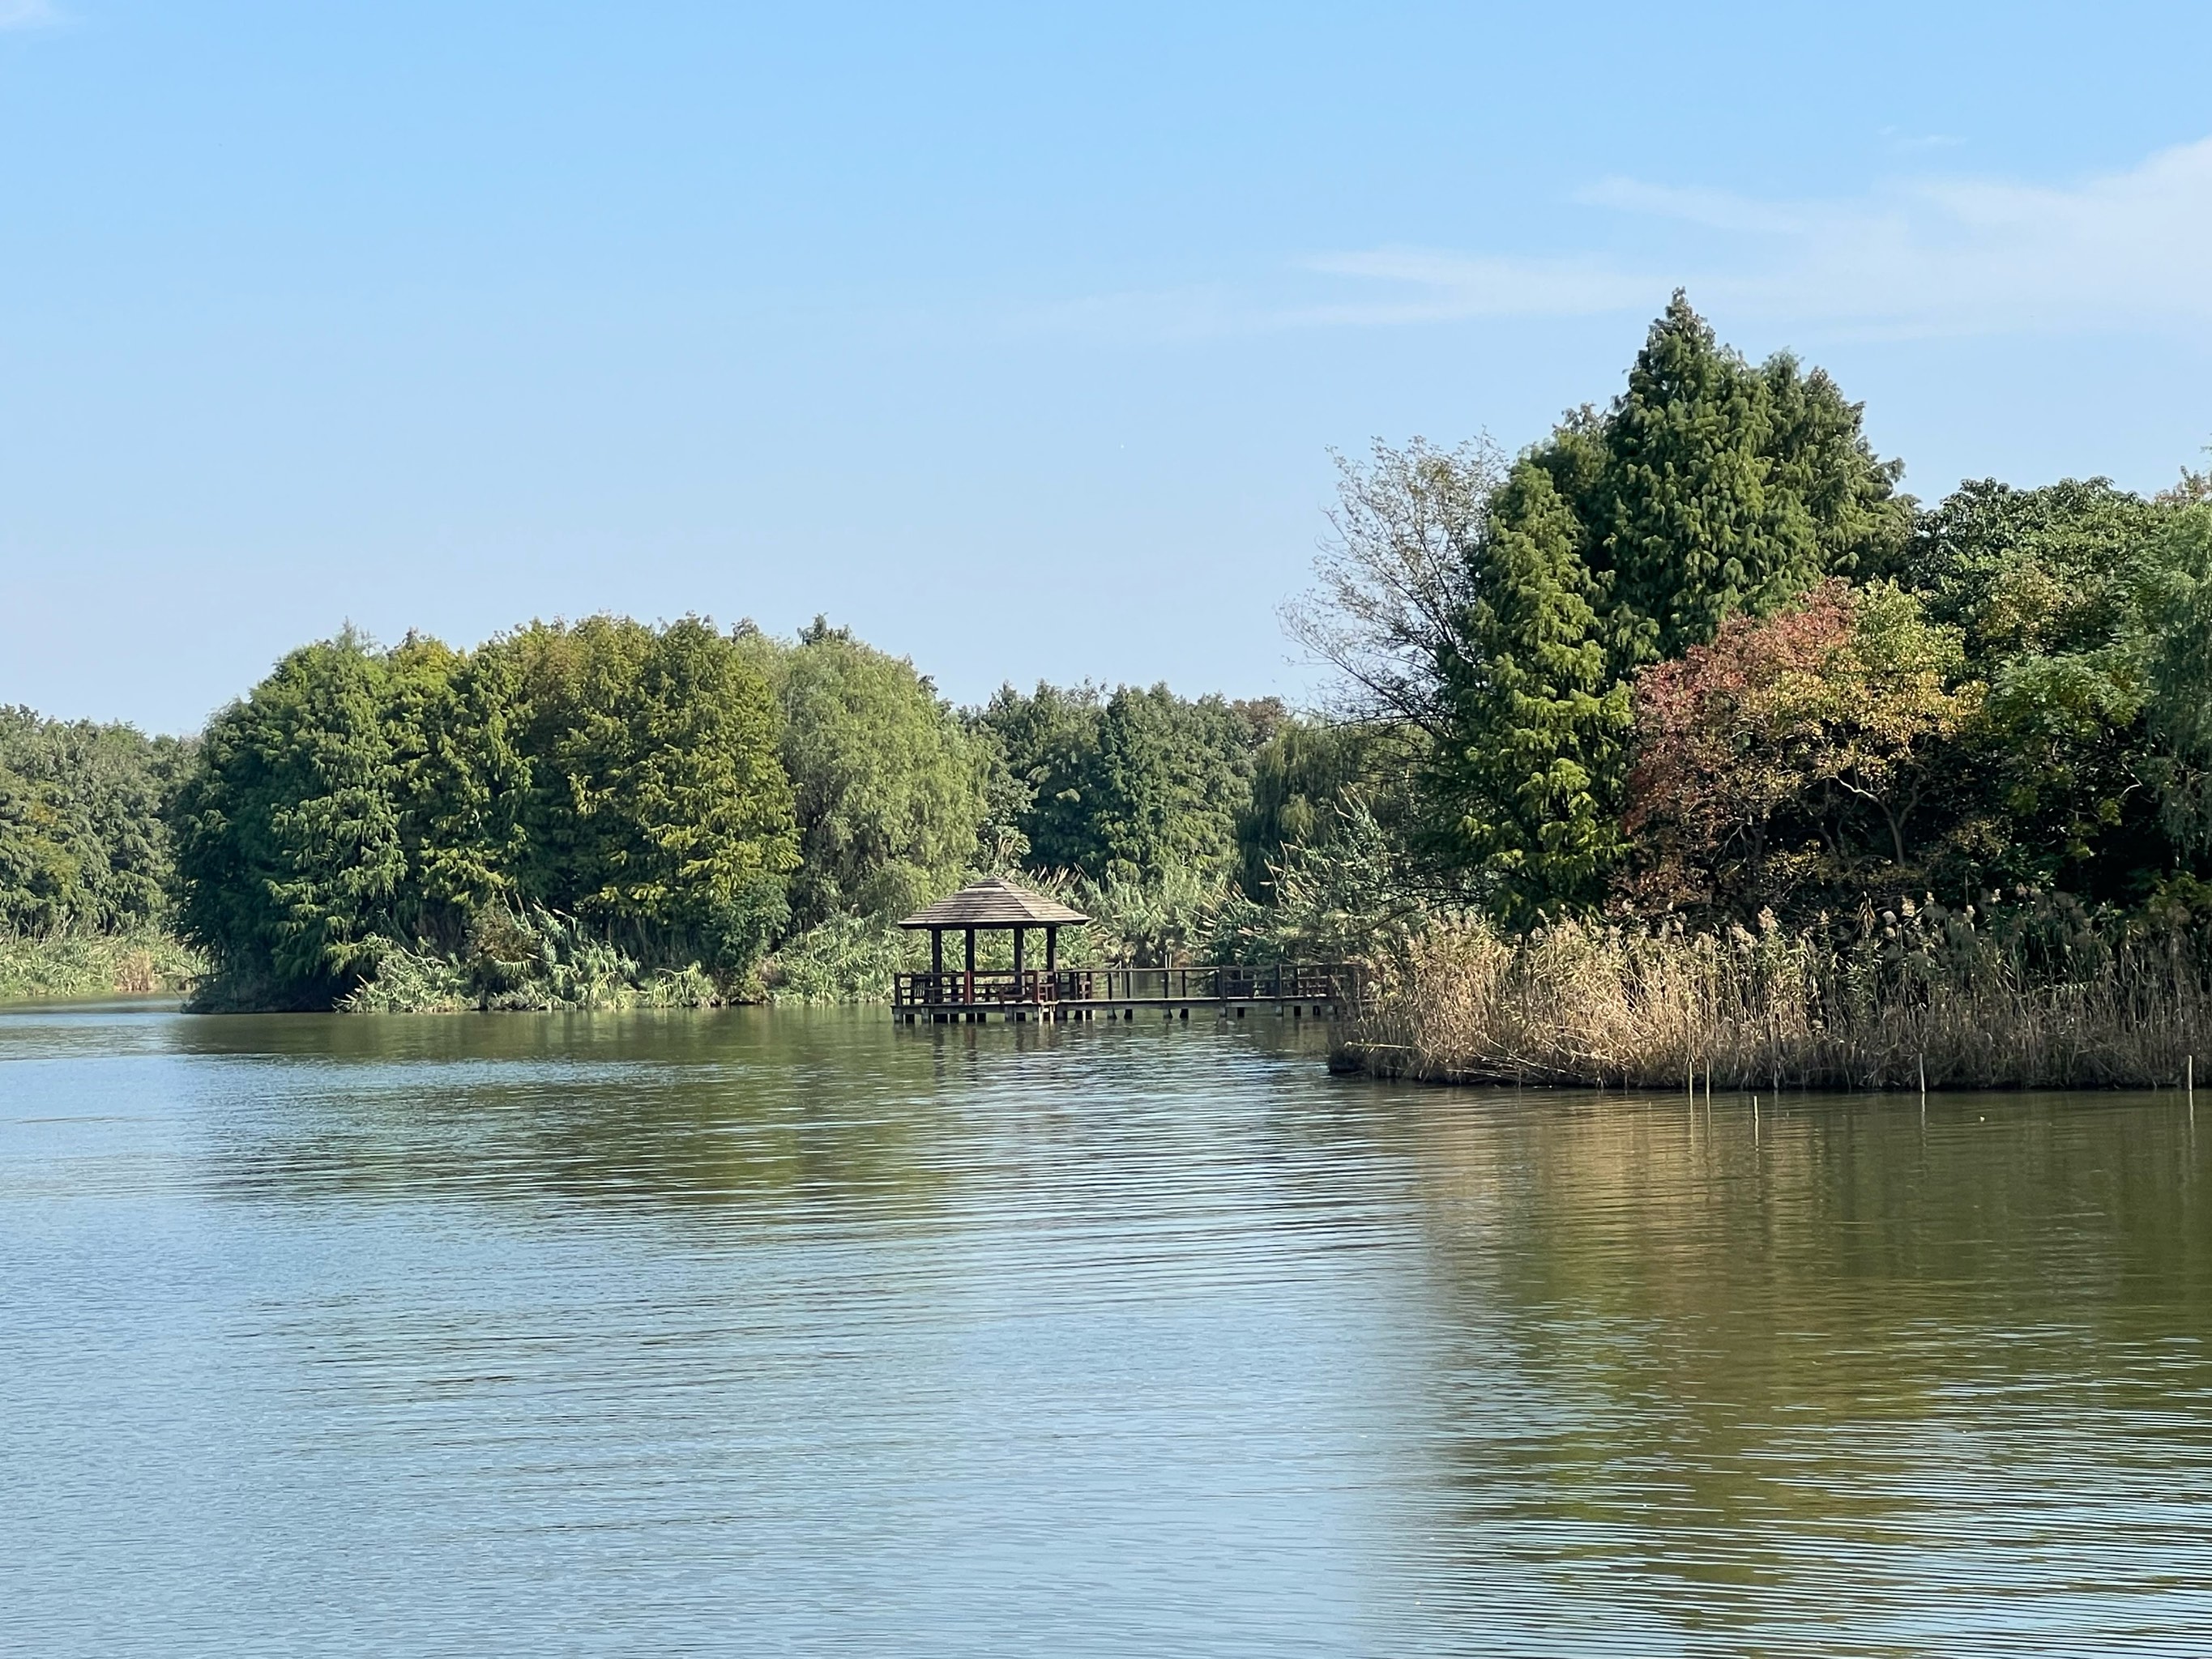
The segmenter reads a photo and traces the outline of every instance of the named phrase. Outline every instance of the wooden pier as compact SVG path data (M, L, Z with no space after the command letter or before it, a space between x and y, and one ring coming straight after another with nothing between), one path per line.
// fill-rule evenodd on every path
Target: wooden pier
M1338 1018L1358 1012L1363 981L1354 964L1281 964L1267 966L1228 965L1034 970L963 970L896 975L892 1007L894 1019L902 1023L977 1023L994 1018L1004 1021L1134 1020L1140 1012L1188 1022L1194 1011L1236 1020L1257 1007L1293 1018Z

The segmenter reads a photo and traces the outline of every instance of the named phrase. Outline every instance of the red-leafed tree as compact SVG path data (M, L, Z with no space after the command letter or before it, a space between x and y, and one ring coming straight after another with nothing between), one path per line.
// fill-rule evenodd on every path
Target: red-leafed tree
M1624 823L1636 854L1627 891L1639 905L1711 908L1731 914L1842 897L1870 884L1891 885L1917 872L1913 817L1936 788L1937 753L1980 709L1981 687L1955 684L1964 661L1956 632L1928 623L1915 597L1886 582L1860 591L1831 580L1793 608L1761 620L1738 617L1723 623L1714 641L1644 672L1636 687L1636 755Z

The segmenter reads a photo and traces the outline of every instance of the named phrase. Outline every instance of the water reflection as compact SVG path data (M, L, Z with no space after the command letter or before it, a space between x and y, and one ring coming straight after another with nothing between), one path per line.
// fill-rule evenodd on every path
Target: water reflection
M2200 1504L2171 1501L2177 1478L2200 1490L2212 1462L2212 1247L2197 1191L2202 1168L2185 1114L2172 1097L1937 1097L1926 1117L1893 1099L1795 1101L1753 1127L1748 1103L1547 1101L1411 1112L1402 1129L1420 1176L1422 1218L1441 1301L1429 1402L1455 1493L1453 1526L1473 1549L1437 1565L1471 1589L1468 1616L1498 1618L1499 1541L1516 1539L1564 1581L1553 1592L1605 1609L1632 1583L1645 1620L1721 1642L1827 1652L1923 1651L2014 1631L2029 1651L2081 1644L2111 1652L2212 1609Z
M1323 1073L1312 1031L1280 1028L892 1027L870 1013L192 1020L144 1006L0 1013L0 1474L1 1645L39 1652L452 1651L757 1647L893 1653L2189 1652L2212 1619L2212 1239L2201 1200L2208 1156L2172 1097L1875 1099L1749 1103L1455 1093L1353 1084Z

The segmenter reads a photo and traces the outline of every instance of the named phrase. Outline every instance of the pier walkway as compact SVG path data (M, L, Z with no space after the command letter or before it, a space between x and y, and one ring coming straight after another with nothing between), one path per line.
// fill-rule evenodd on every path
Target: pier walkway
M1255 1007L1296 1018L1340 1018L1357 1012L1361 996L1361 973L1354 963L1001 970L972 969L896 975L892 1012L901 1023L971 1023L994 1018L1009 1021L1133 1020L1140 1012L1187 1021L1194 1012L1240 1019Z

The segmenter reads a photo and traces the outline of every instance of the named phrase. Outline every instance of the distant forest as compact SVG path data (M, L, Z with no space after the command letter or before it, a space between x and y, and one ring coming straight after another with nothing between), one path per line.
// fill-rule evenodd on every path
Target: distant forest
M1821 370L1733 353L1678 295L1608 405L1583 407L1521 454L1416 442L1346 462L1315 592L1287 614L1291 632L1339 674L1325 711L1134 687L1006 687L981 708L953 708L918 670L821 621L791 640L704 621L533 623L465 651L417 635L386 648L351 634L301 647L189 742L8 711L0 720L0 935L26 944L160 929L200 953L208 1007L542 1006L878 995L910 946L889 923L980 872L1019 872L1099 916L1085 950L1128 961L1363 953L1447 913L1518 934L1571 919L1677 927L1805 927L1923 903L2057 905L2110 928L2200 927L2212 913L2212 477L2189 471L2154 498L2094 479L2023 489L1984 479L1923 505L1864 439L1859 410Z

